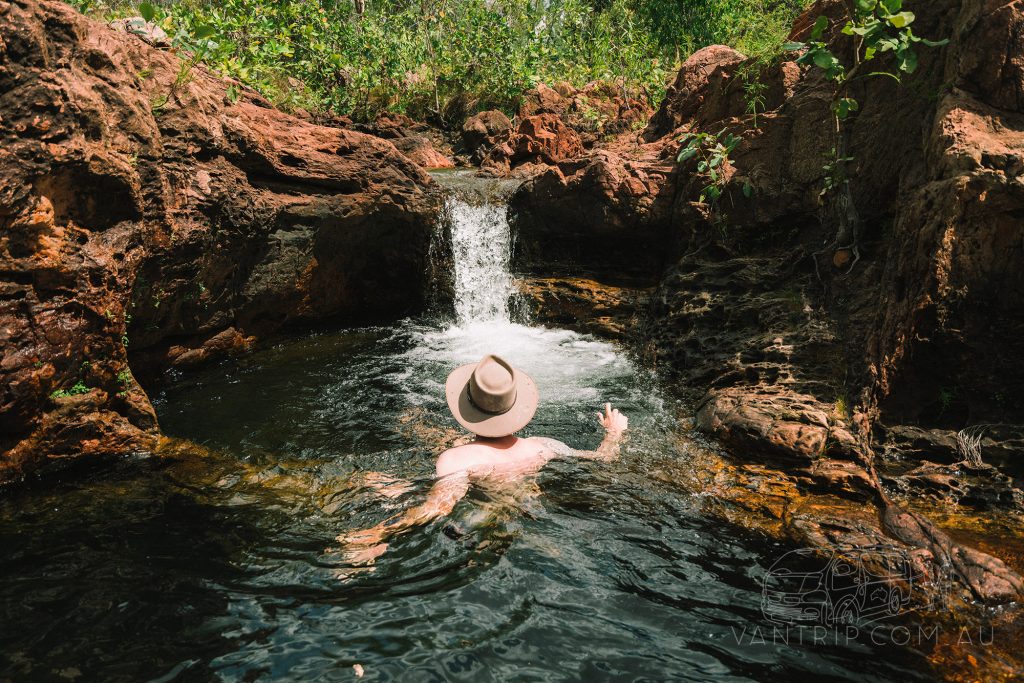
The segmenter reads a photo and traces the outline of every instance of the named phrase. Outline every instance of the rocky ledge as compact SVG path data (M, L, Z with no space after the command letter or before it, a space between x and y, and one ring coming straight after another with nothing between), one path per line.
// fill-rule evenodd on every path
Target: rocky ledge
M159 433L154 411L132 372L193 365L240 350L285 325L325 320L353 321L401 315L424 305L430 279L428 251L439 201L429 177L387 141L355 131L317 125L280 113L255 93L222 80L136 38L86 18L59 1L17 0L0 5L0 178L0 344L0 484L67 460L152 449Z

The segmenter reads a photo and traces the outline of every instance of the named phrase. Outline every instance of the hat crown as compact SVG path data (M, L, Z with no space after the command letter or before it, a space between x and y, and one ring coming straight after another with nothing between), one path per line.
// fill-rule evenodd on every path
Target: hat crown
M516 394L516 374L514 368L500 357L493 355L487 355L478 363L471 376L469 384L469 394L472 401L479 409L492 414L501 414L508 411L515 404Z

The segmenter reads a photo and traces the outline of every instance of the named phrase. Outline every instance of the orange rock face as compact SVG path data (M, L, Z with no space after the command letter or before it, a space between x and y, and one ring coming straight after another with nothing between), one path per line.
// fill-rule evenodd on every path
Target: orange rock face
M85 18L61 2L18 0L0 7L0 308L0 483L75 458L152 449L158 433L154 411L128 365L128 350L140 360L133 368L146 370L146 360L187 365L232 352L288 323L326 318L352 320L401 314L421 306L426 290L428 251L438 201L430 178L386 141L350 130L323 127L285 115L245 88L236 99L225 82L197 66L182 80L177 57Z

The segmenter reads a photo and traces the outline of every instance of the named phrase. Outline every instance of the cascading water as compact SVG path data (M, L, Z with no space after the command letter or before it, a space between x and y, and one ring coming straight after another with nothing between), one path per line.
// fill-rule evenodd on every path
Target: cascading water
M509 300L513 293L512 277L509 270L510 256L510 234L506 206L487 203L474 206L453 193L446 200L445 211L451 232L454 272L455 310L458 322L463 325L484 322L510 322Z

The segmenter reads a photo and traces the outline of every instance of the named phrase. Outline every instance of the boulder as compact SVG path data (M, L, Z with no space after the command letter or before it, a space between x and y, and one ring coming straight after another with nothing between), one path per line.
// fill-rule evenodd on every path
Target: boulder
M579 135L555 114L540 114L523 119L507 141L491 150L483 161L482 168L498 175L504 175L518 166L526 164L549 166L561 161L581 155L584 150Z
M746 57L735 49L722 45L711 45L696 51L682 65L673 83L669 88L660 108L651 119L644 133L644 137L649 140L654 140L671 132L698 114L706 99L725 81L729 79L737 67L745 61Z
M548 114L561 115L567 112L572 104L571 99L561 94L556 90L542 83L541 83L524 93L517 115L518 119L524 119L541 114Z
M422 135L415 135L393 140L394 145L399 151L413 162L426 169L451 168L455 165L453 160L438 151L433 145L429 137Z
M511 129L511 122L505 114L497 110L488 110L474 115L467 119L461 129L461 137L467 153L479 162L491 148L507 139Z
M514 216L517 236L516 266L523 270L558 272L575 269L601 273L613 272L646 275L649 280L665 263L663 225L657 219L659 209L656 200L671 168L661 164L652 165L629 161L612 152L600 151L591 156L549 168L527 182L513 195L510 205Z

